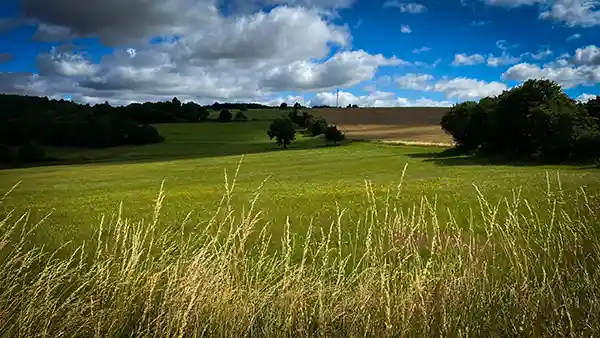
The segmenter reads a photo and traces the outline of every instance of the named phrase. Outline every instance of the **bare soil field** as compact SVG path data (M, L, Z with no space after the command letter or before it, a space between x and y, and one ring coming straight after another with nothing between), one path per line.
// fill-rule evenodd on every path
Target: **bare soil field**
M440 121L443 115L447 112L448 108L417 107L403 107L399 108L370 108L312 109L311 114L324 117L330 122L339 126L350 138L389 141L404 141L420 143L437 143L450 144L453 140L440 129Z

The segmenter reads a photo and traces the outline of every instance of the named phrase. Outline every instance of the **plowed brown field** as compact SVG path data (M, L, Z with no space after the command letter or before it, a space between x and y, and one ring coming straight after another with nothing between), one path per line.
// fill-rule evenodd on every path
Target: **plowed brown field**
M448 108L409 107L405 108L371 108L315 109L311 110L311 114L324 117L331 123L338 125L350 138L389 141L402 141L432 143L443 143L450 144L453 140L440 129L440 121L443 115L447 112Z

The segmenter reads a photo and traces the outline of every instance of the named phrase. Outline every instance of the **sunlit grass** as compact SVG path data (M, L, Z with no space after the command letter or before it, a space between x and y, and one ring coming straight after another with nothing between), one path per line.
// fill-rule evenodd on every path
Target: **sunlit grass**
M269 182L263 179L245 203L236 199L244 169L221 185L224 193L212 210L207 210L204 223L194 224L183 210L179 221L165 224L164 211L169 204L170 192L162 188L149 211L128 219L126 206L114 216L88 225L96 234L75 248L65 248L52 251L30 244L32 234L46 229L53 216L39 224L29 213L10 212L0 223L0 331L7 336L161 336L380 336L597 336L600 326L600 241L599 200L582 189L563 191L564 183L550 175L546 176L543 198L527 199L517 185L504 198L487 198L477 185L470 188L474 203L469 204L467 221L457 221L465 211L450 206L440 209L434 199L405 194L410 170L400 172L395 184L382 190L368 180L362 187L362 206L349 208L343 201L323 213L329 214L328 222L313 218L301 227L294 227L292 213L282 221L274 221L260 205ZM274 235L273 228L282 230L280 235ZM361 215L351 219L350 212Z

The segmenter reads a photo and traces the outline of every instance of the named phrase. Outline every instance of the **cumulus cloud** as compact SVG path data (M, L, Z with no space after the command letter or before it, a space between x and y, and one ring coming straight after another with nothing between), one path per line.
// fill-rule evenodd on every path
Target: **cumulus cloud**
M565 23L569 26L581 26L586 27L598 25L600 24L600 9L597 8L598 2L593 0L554 0L550 9L543 12L539 15L543 19L547 19Z
M454 78L450 79L445 77L435 82L434 77L429 74L418 74L410 73L395 79L398 86L403 89L408 89L443 93L447 98L466 99L472 99L497 95L508 88L504 83L496 82L488 82L480 80L462 77Z
M487 65L491 67L497 67L503 65L508 65L517 63L520 61L520 57L516 57L509 54L510 53L502 52L502 54L498 56L496 56L493 54L488 54L487 59Z
M584 93L580 95L575 99L578 101L585 103L591 100L596 98L598 95Z
M572 62L577 65L600 65L600 48L594 45L590 45L584 48L579 48L575 51L575 55L572 59Z
M1 78L3 91L37 95L70 95L75 100L86 102L114 102L123 103L169 99L176 95L182 101L193 100L200 102L247 100L265 102L279 98L276 93L284 91L319 91L350 86L373 78L380 67L411 65L393 56L373 55L361 50L350 51L350 36L347 27L334 24L327 12L318 8L278 6L269 11L225 17L216 11L211 0L193 0L195 8L204 7L204 16L193 23L188 22L188 13L179 11L171 26L162 29L163 17L157 18L158 14L169 12L175 4L190 0L168 0L161 4L152 0L144 0L150 8L142 8L139 16L126 23L115 23L94 0L89 6L67 0L59 0L54 4L60 8L73 4L75 13L96 17L89 21L52 9L47 13L39 12L49 6L35 0L26 0L25 8L29 16L36 14L39 20L45 20L38 30L47 30L51 25L64 28L68 36L98 35L106 41L120 42L149 35L160 36L162 32L174 32L183 27L177 36L163 36L151 44L129 44L115 48L114 52L94 61L73 49L54 49L37 57L39 74L34 77L30 74L5 75ZM118 12L140 5L137 0L124 4L120 1L106 0L106 7ZM112 24L123 29L119 38L114 34ZM330 55L333 47L340 47L334 55ZM99 10L94 15L90 8ZM315 0L311 4L323 3Z
M389 0L384 3L383 7L385 8L389 8L393 7L397 8L402 12L417 14L418 13L422 13L426 11L427 9L425 6L419 3L409 2L411 3L401 2L397 0Z
M412 29L407 25L401 25L401 32L404 33L408 34L412 32Z
M427 88L431 91L443 92L448 98L469 99L481 98L482 97L498 95L508 88L504 83L496 82L487 82L482 80L470 79L472 78L458 77L460 78L448 79L443 79L431 86Z
M375 55L371 55L362 50L350 52L343 52L336 55L322 64L317 64L306 61L300 61L286 66L276 67L268 71L263 82L265 87L274 89L281 88L286 88L289 90L321 90L331 88L338 86L350 86L372 78L377 70L379 66L386 66L408 64L407 62L396 58L387 58L380 54Z
M361 107L406 107L410 106L425 107L446 107L451 106L454 102L446 101L435 101L428 98L420 98L415 100L411 100L403 97L398 97L395 93L376 91L367 95L357 96L349 92L341 91L339 93L339 102L340 106L354 105L355 104ZM337 95L333 92L322 92L315 95L313 99L309 102L311 106L320 105L324 105L335 106L337 101Z
M485 57L479 54L470 55L462 54L456 54L454 59L452 63L450 63L454 66L468 66L480 64L485 62Z
M565 40L568 42L574 40L579 39L581 38L581 34L576 33L570 36Z
M98 66L85 59L84 55L78 54L74 54L67 52L58 52L54 48L51 53L44 53L39 55L37 59L38 68L41 75L47 75L51 76L56 75L70 77L82 77L93 76L98 72L99 68Z
M410 73L396 78L395 80L398 86L403 89L426 90L428 86L427 83L435 78L429 74L420 74Z
M524 81L530 79L548 79L556 82L566 89L575 87L581 85L594 85L600 82L600 67L587 65L579 66L571 66L545 65L541 67L537 65L526 63L520 63L508 69L501 77L506 80Z
M534 5L539 5L541 11L539 17L546 20L551 20L564 23L569 26L581 26L586 27L600 25L600 9L597 1L593 0L484 0L487 4L512 8L521 6Z

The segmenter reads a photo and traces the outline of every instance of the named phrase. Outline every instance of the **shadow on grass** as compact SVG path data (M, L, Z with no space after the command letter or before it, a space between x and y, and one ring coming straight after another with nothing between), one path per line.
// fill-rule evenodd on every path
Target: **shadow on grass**
M81 152L81 156L76 156L61 159L55 158L50 161L20 164L10 166L4 165L0 165L0 169L15 169L37 167L67 165L104 164L121 164L146 163L196 159L204 158L248 155L266 153L291 152L299 150L320 149L332 146L327 144L324 139L317 139L311 138L292 143L287 149L276 145L274 141L270 143L263 142L234 144L230 143L203 144L208 147L190 151L187 149L182 150L175 147L171 148L167 147L161 152L144 152L144 149L132 147L118 147L106 149L106 155L87 156L85 151ZM338 143L338 146L342 146L349 145L351 142ZM120 153L119 150L125 150Z
M424 159L425 162L430 162L440 166L483 166L487 165L500 166L511 166L520 167L531 166L570 165L578 166L591 164L584 162L556 163L544 161L528 160L517 160L509 159L504 156L488 156L468 154L456 148L450 148L442 151L434 152L417 153L407 154L408 157L415 158Z

